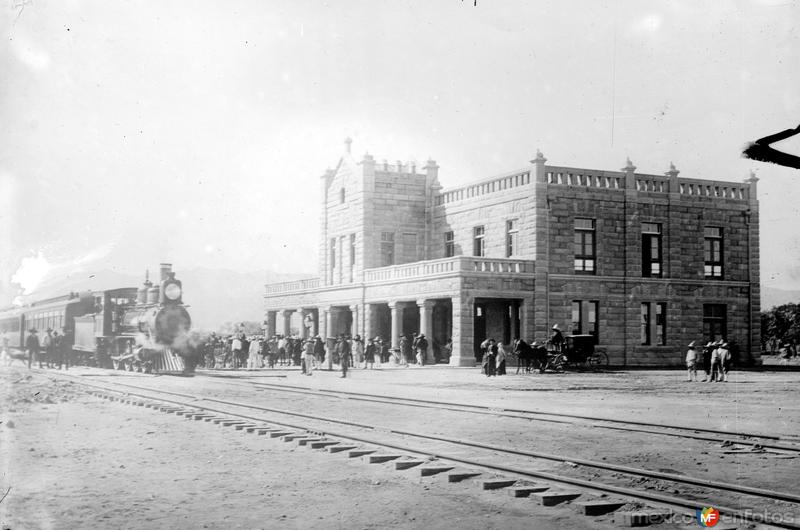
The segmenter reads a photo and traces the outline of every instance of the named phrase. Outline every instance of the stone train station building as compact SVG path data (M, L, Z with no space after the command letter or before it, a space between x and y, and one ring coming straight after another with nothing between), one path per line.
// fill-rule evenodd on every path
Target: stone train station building
M299 332L333 338L341 333L382 338L398 348L400 334L425 333L429 340L428 360L472 367L479 357L478 345L488 336L507 343L519 336L527 341L547 339L555 323L567 334L592 334L616 366L673 366L682 364L688 342L723 338L738 345L738 364L760 365L759 221L755 176L740 183L682 178L673 165L664 175L639 174L629 159L620 172L548 165L541 152L527 167L465 185L442 189L433 159L420 169L410 164L377 162L368 154L358 161L351 156L349 139L337 167L321 176L322 200L318 278L266 285L265 305L267 334ZM444 345L452 337L452 353L448 356Z

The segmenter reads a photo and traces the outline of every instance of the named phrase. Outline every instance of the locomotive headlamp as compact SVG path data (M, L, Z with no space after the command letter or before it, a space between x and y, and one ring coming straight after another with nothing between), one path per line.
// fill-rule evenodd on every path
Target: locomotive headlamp
M164 294L166 298L173 301L179 299L181 295L181 288L178 284L172 283L165 286L164 290Z

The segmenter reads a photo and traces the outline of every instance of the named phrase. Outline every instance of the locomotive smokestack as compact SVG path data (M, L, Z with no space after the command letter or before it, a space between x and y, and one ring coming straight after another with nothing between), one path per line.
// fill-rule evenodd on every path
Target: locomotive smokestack
M172 271L172 264L168 263L161 263L160 266L160 282L162 282L168 279L169 275Z

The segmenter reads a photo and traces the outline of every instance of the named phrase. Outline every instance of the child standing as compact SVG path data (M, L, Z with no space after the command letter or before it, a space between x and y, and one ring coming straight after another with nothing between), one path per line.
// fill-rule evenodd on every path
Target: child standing
M697 381L697 369L698 353L695 347L695 343L693 340L688 346L688 350L685 358L688 373L687 377L687 381Z

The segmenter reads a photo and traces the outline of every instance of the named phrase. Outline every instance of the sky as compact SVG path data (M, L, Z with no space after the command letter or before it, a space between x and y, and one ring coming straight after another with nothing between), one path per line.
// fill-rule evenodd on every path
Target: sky
M539 148L553 165L618 170L629 156L640 172L662 174L673 161L682 176L740 182L753 170L759 179L762 284L785 289L800 289L800 171L740 158L745 142L800 124L800 3L789 0L607 1L424 0L416 1L88 1L6 0L0 9L0 125L0 305L50 279L105 269L137 274L166 260L179 269L199 266L244 271L316 272L321 175L338 161L349 136L357 159L367 151L379 161L437 160L441 184L448 187L527 166ZM784 149L800 155L800 138L783 142Z

